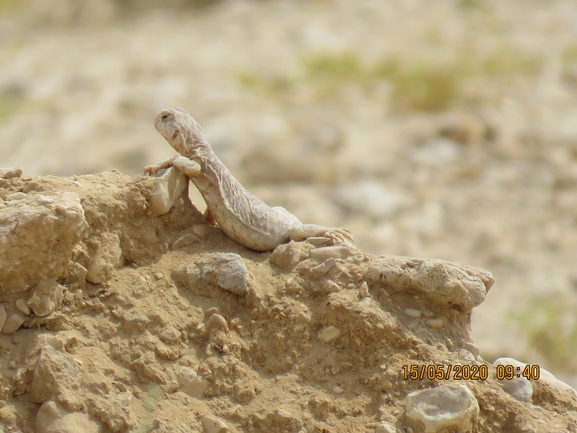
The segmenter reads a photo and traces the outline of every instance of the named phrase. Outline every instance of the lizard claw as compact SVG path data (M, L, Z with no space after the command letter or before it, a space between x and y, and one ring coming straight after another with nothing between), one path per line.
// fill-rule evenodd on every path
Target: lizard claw
M173 165L173 161L176 157L173 157L154 165L146 166L144 169L144 174L148 176L153 176L159 171L170 167Z
M332 240L335 244L339 243L348 242L354 243L354 239L352 235L348 229L342 228L332 228L325 232L324 236Z

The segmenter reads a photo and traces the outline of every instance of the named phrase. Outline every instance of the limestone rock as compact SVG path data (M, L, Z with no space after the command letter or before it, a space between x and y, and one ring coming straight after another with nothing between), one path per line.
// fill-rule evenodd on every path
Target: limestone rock
M279 245L272 253L270 257L270 262L282 269L287 271L291 270L301 261L309 257L309 253L314 247L307 242L297 242L291 241L291 243Z
M237 295L245 295L248 288L247 281L248 271L244 262L240 255L232 253L221 253L209 259L198 262L196 266L190 265L174 272L173 277L182 284L192 289L198 281L203 280L222 289L226 290Z
M537 382L546 384L558 391L569 392L577 398L577 391L567 384L559 380L550 372L540 367L539 372L539 378ZM527 364L511 358L503 357L494 361L493 365L496 366L500 365L505 366L509 365L513 366L515 370L515 374L522 374ZM523 397L527 392L526 386L523 387L526 389L522 392L520 387L524 385L516 385L519 389L517 392L519 396ZM524 402L529 400L520 400ZM532 382L526 381L530 384ZM510 390L514 389L512 386ZM511 393L506 389L507 392ZM525 379L523 376L521 378Z
M457 306L467 310L477 306L482 303L488 291L494 283L491 273L483 269L466 266L436 259L422 259L394 256L390 255L372 258L364 277L368 281L385 285L395 291L416 291L428 297L433 303Z
M46 401L40 408L35 419L35 425L36 433L99 433L100 427L98 423L89 419L87 414L78 412L72 413L67 411L54 401Z
M205 416L202 420L203 427L205 433L225 433L229 431L228 426L221 420L215 417L211 416Z
M25 291L45 278L58 280L64 277L69 266L73 248L82 239L87 225L78 195L72 192L64 192L51 195L26 195L23 199L11 201L0 213L0 290Z
M44 346L41 351L34 370L31 385L30 394L31 400L37 403L42 403L48 400L56 398L60 394L66 391L66 389L71 387L71 382L74 382L79 370L77 365L67 354L57 350L50 346Z
M61 304L63 297L63 287L54 280L43 280L36 286L35 291L31 298L27 302L27 304L30 308L37 316L42 317L47 316L54 312Z
M435 433L445 429L450 429L455 432L464 433L471 431L473 419L477 417L479 413L479 406L475 397L469 389L464 385L447 385L434 388L421 390L410 393L407 397L406 404L406 414L409 419L420 422L424 427L424 433Z
M189 180L184 174L174 167L172 167L161 173L161 176L156 179L150 199L150 206L153 212L159 216L168 213L176 201L187 188Z

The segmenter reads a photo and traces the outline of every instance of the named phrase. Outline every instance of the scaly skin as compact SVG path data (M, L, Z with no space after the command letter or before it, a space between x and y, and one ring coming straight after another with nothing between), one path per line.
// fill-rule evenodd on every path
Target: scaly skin
M145 174L152 175L162 169L174 167L186 175L201 193L207 205L206 220L215 220L226 235L246 247L258 251L268 251L292 240L301 241L311 237L327 237L338 243L348 241L353 242L353 237L347 229L324 227L312 224L303 224L293 215L282 207L270 207L245 189L233 176L215 154L203 135L200 125L182 108L160 110L155 119L155 128L180 155L145 168Z

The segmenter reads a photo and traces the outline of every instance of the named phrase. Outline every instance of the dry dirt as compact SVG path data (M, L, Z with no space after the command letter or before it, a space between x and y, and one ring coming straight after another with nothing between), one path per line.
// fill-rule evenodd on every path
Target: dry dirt
M368 432L385 422L397 428L396 432L424 431L405 417L405 398L411 391L450 384L466 384L477 399L481 412L474 418L472 432L546 432L577 431L577 395L571 390L537 380L531 402L517 401L495 381L495 368L480 358L470 344L471 309L481 302L494 281L488 272L449 263L391 256L376 257L352 247L327 249L305 242L281 246L272 253L254 253L226 237L218 228L206 224L185 193L169 213L159 218L151 213L148 204L154 179L111 173L70 177L26 177L0 180L4 215L37 202L41 208L55 206L48 216L28 219L22 210L21 223L6 240L13 256L21 241L31 251L57 252L40 263L22 253L16 273L2 271L2 304L8 316L17 311L16 300L29 299L34 290L14 284L21 277L57 278L64 286L62 299L53 313L43 317L25 315L23 327L10 335L0 335L0 424L3 432L75 433L110 432L182 432L203 431L202 421L213 417L234 432ZM248 290L240 297L203 280L191 278L190 269L222 253L239 253L248 269ZM403 367L413 365L486 365L490 376L485 380L404 380ZM75 223L83 239L64 253L60 240L51 238L51 231L73 229L61 226L61 220L77 216L71 203L59 205L61 195L79 199L86 223ZM338 327L340 334L323 342L320 331ZM92 264L105 256L105 273L91 272ZM59 254L70 258L64 267L53 272ZM120 248L121 257L103 253ZM25 235L35 231L32 246ZM96 285L86 280L97 278L105 280Z
M150 7L154 2L122 0L0 0L0 167L23 167L25 179L1 185L2 197L31 183L30 190L78 188L74 191L108 203L90 217L118 233L86 244L80 260L86 265L104 243L103 263L115 259L121 244L124 263L114 278L101 286L76 287L85 275L80 267L73 272L77 279L66 284L65 303L54 321L36 322L36 326L75 328L58 337L55 329L39 340L36 331L21 329L11 337L3 337L3 399L10 402L0 410L6 431L30 428L39 404L25 401L40 347L51 346L95 367L88 393L99 396L89 413L102 421L107 414L137 431L146 431L146 421L159 428L168 420L175 372L164 364L195 367L216 354L206 354L211 338L187 326L205 323L212 301L229 322L231 334L239 338L241 365L259 376L262 392L301 386L291 372L280 376L247 354L243 341L283 348L277 328L266 329L264 338L244 322L244 332L232 326L237 303L248 322L255 305L214 290L198 309L189 306L205 298L183 288L173 281L172 271L186 265L186 254L200 254L201 242L176 251L166 250L196 214L190 211L173 218L142 217L123 227L124 206L146 208L145 200L127 205L125 185L146 196L146 184L109 174L80 179L74 188L71 178L30 179L34 175L73 176L116 169L133 176L172 152L154 130L151 122L159 108L183 105L202 125L212 146L238 179L267 203L286 207L303 221L351 229L362 253L438 258L491 270L497 282L472 318L472 337L485 361L507 356L546 368L573 387L577 387L577 274L575 270L577 175L577 5L573 0L527 1L520 8L518 0L422 0L277 2L223 1L206 8ZM305 384L328 395L309 403L280 400L275 408L254 397L247 412L232 416L243 393L213 379L208 392L216 393L198 410L221 415L231 427L242 430L245 423L271 422L280 406L295 416L304 412L303 426L354 419L359 432L375 425L381 404L372 382L362 382L378 372L377 365L354 386L339 385L345 393L332 396L336 379L315 373L314 356L305 362ZM479 431L542 430L536 419L545 420L552 431L567 431L575 404L540 387L529 404L517 402L490 383L469 383L483 407ZM188 365L184 355L176 361L157 359L170 372L151 380L118 350L113 361L94 362L103 348L86 357L90 344L104 344L115 331L107 326L127 328L169 323L183 333L178 343L135 341L134 347L148 347L149 357L173 356L161 345L198 348ZM269 256L247 252L211 229L201 247L241 253L262 293L272 292L273 299L296 299L310 312L309 335L313 339L327 313L321 306L328 294L282 293L287 275L269 264ZM308 351L327 350L327 359L358 358L359 348L324 346L311 346ZM388 415L397 421L406 391L422 385L401 381ZM164 311L133 319L113 316L112 310L137 310L148 299L147 307ZM425 340L433 360L450 360L439 339ZM53 276L72 259L64 256L53 268L42 268L40 259L29 267ZM365 395L364 414L337 411ZM20 294L2 294L0 301L11 313ZM91 279L108 278L114 266L96 266ZM418 356L391 342L402 355L394 369ZM170 317L187 306L192 318L175 324ZM77 391L61 402L69 410L78 410ZM33 290L34 280L20 280L13 286ZM97 383L100 372L124 377ZM157 284L175 297L155 297ZM315 375L326 378L328 386L306 381ZM190 420L192 430L199 428L197 413ZM101 186L103 181L123 187L109 190ZM340 402L333 407L320 401L325 397ZM221 398L234 403L217 408ZM372 288L371 295L387 310ZM131 226L137 220L148 230ZM107 401L112 392L121 399Z

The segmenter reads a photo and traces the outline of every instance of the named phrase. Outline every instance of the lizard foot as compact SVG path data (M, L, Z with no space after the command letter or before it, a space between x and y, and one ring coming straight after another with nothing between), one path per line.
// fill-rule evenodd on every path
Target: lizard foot
M348 229L342 228L333 228L326 231L323 235L328 238L332 240L336 245L336 243L349 242L354 243L354 239L352 235Z
M146 166L144 169L144 174L150 176L154 176L158 171L171 167L173 164L174 157L172 157L154 165Z

